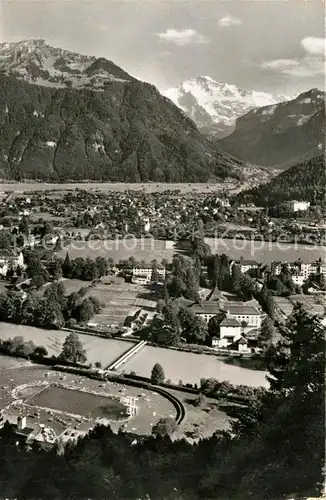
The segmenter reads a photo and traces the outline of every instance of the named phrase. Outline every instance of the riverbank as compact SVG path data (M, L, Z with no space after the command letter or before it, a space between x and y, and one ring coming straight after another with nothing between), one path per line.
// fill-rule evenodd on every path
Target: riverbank
M269 387L265 376L267 372L254 370L225 363L224 359L214 355L203 353L188 352L145 345L143 350L138 353L119 368L118 372L128 374L132 371L142 377L150 378L151 371L155 363L160 363L163 367L166 378L176 385L180 382L200 385L200 378L215 378L221 381L224 380L236 385L244 384L253 387ZM28 326L5 323L0 323L0 339L4 340L18 336L22 336L25 341L32 341L38 345L43 345L48 352L49 356L57 356L61 351L64 340L69 332L61 330L46 330ZM89 363L100 362L103 367L110 365L120 356L129 350L132 344L130 341L111 339L80 333L80 339L86 352Z

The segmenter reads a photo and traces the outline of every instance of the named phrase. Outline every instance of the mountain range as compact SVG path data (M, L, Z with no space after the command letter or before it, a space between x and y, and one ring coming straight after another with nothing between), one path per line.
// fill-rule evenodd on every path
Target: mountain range
M35 179L53 181L88 180L140 182L201 182L231 178L251 180L255 184L267 180L277 167L286 167L321 154L325 145L325 94L315 88L292 100L262 92L242 90L233 85L218 83L208 77L201 77L185 82L177 89L170 89L162 94L152 85L138 80L111 61L52 47L43 40L25 40L24 42L0 43L0 177L12 179ZM208 136L201 133L205 127L219 133ZM234 129L230 135L219 140L218 136Z
M317 89L312 89L291 100L252 110L245 115L237 119L235 130L232 134L218 141L218 145L225 151L243 160L260 166L285 168L325 153L325 93Z
M245 114L250 110L264 106L276 104L287 99L287 97L280 95L274 95L270 93L245 90L233 85L226 83L218 82L207 76L202 76L185 81L177 87L164 90L162 93L183 110L188 117L192 119L203 133L212 134L216 137L221 138L233 132L236 123L236 119Z
M93 179L107 181L124 181L201 182L235 176L241 173L242 162L219 150L219 146L211 142L200 133L193 121L152 85L138 81L112 62L105 59L86 56L50 46L43 40L28 40L20 42L0 44L0 121L2 132L0 136L0 175L4 178L54 180L60 181Z

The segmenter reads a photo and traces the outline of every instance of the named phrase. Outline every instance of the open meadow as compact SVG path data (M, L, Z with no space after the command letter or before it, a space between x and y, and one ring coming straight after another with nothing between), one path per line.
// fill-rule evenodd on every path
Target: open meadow
M173 257L178 251L173 241L158 240L150 238L130 238L126 239L108 240L75 241L62 250L60 256L64 258L68 251L70 258L83 257L89 257L93 259L99 256L107 258L112 257L116 263L122 259L127 259L132 256L139 261L144 260L149 264L154 258L158 261L165 259L171 262ZM326 248L321 246L314 246L295 244L258 241L254 240L235 239L205 238L206 243L210 246L213 253L221 254L225 254L232 259L238 260L242 257L245 259L253 259L259 262L265 263L269 263L273 261L295 261L300 258L306 262L311 262L325 257Z
M0 183L0 191L26 192L37 191L63 191L79 189L88 190L98 190L103 192L110 191L114 191L123 192L129 190L134 190L139 191L143 190L147 192L162 192L168 190L180 190L181 193L194 192L214 192L226 187L226 183L141 183L103 183L86 181L81 183L75 183L77 182L59 184L53 183L35 183L31 182L13 183ZM227 184L228 188L235 187L237 183L232 184Z

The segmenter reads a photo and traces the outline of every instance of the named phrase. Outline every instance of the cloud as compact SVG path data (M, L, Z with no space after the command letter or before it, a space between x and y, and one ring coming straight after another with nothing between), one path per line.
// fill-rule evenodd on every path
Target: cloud
M226 28L232 26L238 26L242 25L242 20L235 16L229 15L227 16L222 18L218 21L218 25L223 28Z
M279 59L267 61L261 63L261 68L287 75L302 78L308 78L321 76L325 76L325 38L307 37L301 40L300 44L306 53L296 58L290 59Z
M108 24L104 24L94 19L88 19L84 24L89 27L97 31L107 31L109 30L109 26Z
M180 46L184 46L194 44L206 43L207 39L197 31L189 28L189 29L178 30L172 29L168 29L163 33L157 33L157 35L160 39L173 44Z
M311 37L304 37L306 38L302 39L300 43L307 53L311 54L316 54L325 55L325 39L323 38Z

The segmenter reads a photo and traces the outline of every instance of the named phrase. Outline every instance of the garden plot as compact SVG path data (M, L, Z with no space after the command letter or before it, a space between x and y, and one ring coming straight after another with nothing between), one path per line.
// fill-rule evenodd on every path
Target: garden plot
M101 312L92 317L91 324L103 326L123 325L125 320L136 301L139 293L147 290L143 286L125 283L123 279L115 279L112 284L108 285L100 283L90 289L89 294L98 299L101 304L102 308Z

